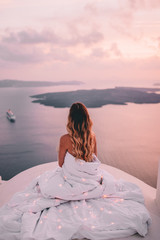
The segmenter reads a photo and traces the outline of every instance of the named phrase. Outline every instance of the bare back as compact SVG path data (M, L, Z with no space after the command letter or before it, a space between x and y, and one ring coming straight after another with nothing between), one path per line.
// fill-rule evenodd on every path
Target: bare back
M66 152L68 152L75 157L73 150L73 148L71 138L69 134L64 134L66 135L61 136L59 146L58 161L60 167L62 167L62 165L63 165ZM94 135L94 152L97 157L97 147L95 133Z

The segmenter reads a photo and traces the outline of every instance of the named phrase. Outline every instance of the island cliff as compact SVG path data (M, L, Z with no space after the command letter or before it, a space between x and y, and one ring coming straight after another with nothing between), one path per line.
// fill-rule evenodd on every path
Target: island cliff
M60 92L46 93L32 96L30 97L35 98L37 99L31 102L38 103L48 106L52 106L57 108L70 107L73 102L75 102L79 101L84 103L87 107L92 108L102 107L103 105L112 104L116 104L125 105L130 102L131 103L143 104L144 103L160 103L160 94L155 93L160 90L160 88L143 88L123 87L116 87L112 89L99 89L85 90L81 90L65 92Z

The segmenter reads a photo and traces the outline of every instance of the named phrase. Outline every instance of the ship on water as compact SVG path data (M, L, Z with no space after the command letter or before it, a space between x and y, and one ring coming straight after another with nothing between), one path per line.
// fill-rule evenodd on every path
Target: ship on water
M11 122L15 122L16 118L12 111L11 110L10 108L6 113L6 115L9 121L10 120Z

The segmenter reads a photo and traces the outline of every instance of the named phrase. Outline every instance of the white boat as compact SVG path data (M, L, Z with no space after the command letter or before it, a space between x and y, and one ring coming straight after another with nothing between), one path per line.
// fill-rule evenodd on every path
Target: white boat
M7 117L11 122L15 122L16 118L12 111L9 109L6 113Z

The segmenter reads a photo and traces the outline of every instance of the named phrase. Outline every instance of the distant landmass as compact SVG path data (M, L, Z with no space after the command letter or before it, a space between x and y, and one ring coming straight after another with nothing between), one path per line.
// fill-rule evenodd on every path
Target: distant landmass
M6 79L4 80L0 80L0 88L14 87L18 88L25 87L47 87L51 86L68 85L79 85L84 83L80 81L63 81L57 82L41 81L28 81L14 80Z
M155 92L160 91L160 88L145 88L125 87L114 87L116 88L108 89L103 89L81 90L65 92L59 92L47 93L31 96L33 98L37 98L31 102L35 103L39 103L48 106L52 106L56 108L59 108L70 107L73 102L75 102L79 101L84 103L87 107L92 108L102 107L104 105L110 104L114 104L125 105L130 102L133 103L141 104L146 103L160 103L160 94L156 94Z
M160 86L160 83L155 83L154 86Z

